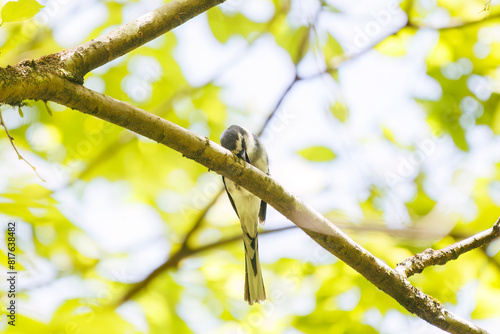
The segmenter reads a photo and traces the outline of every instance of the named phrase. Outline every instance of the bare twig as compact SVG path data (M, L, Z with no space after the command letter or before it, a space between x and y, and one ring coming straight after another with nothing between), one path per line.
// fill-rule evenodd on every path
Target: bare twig
M45 105L47 112L49 115L49 116L53 116L53 113L47 102L48 101L43 101Z
M500 13L497 14L493 15L492 15L480 20L461 22L456 23L446 26L440 26L442 27L436 26L423 25L413 22L409 23L408 26L411 27L419 29L425 28L430 29L442 31L450 30L454 29L458 29L475 26L475 25L479 25L496 19L500 19Z
M44 182L46 181L40 176L36 170L36 168L32 165L23 157L21 155L17 149L13 141L14 139L9 133L9 132L3 118L1 111L0 112L0 124L3 126L9 140L18 157L19 160L24 160L34 171L37 176Z
M188 244L190 242L191 238L194 234L201 226L208 212L213 206L217 201L217 200L222 193L223 193L223 189L221 188L208 204L206 206L202 212L200 214L190 230L185 236L183 241L180 252L184 249L188 249L190 248Z
M390 37L399 34L403 30L411 25L407 22L407 23L386 35L385 35L373 42L369 45L361 49L356 52L345 53L341 55L335 57L327 61L327 65L326 69L313 74L308 76L300 77L295 81L314 79L327 73L332 74L336 72L340 67L342 65L358 58L367 53L381 44Z
M405 260L397 265L396 271L407 278L417 273L420 273L427 267L435 265L443 265L452 260L456 259L461 255L469 251L480 247L492 241L500 236L500 217L492 228L477 234L471 237L456 243L440 250L427 249L422 253L417 254Z
M139 282L134 284L118 302L117 305L118 306L131 299L161 273L167 270L177 267L180 261L188 257L216 248L220 247L233 242L241 240L241 235L238 235L208 244L199 247L194 249L191 249L187 247L181 247L181 249L170 256L168 260L149 274L146 278ZM295 228L297 226L290 226L271 230L264 230L259 234L262 235L271 234L284 231Z
M485 4L481 12L485 12L490 10L491 1L493 0L486 0Z

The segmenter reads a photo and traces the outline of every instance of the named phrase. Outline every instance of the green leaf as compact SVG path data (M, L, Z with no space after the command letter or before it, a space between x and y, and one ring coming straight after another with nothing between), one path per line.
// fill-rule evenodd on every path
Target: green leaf
M333 58L343 55L344 53L342 46L338 43L338 41L329 34L328 35L326 44L324 48L324 54L325 60L327 64L331 62Z
M311 161L318 162L325 162L333 160L335 158L335 154L333 151L326 147L322 146L311 146L311 147L303 149L297 152L299 154L306 159Z
M387 38L381 43L376 46L376 49L383 54L394 57L400 57L405 56L409 46L411 39L414 35L414 32L410 31L402 31L397 34L391 36Z
M384 126L382 126L383 137L387 139L393 143L393 144L398 145L398 142L395 137L393 133L388 127Z
M298 64L299 62L305 54L304 50L307 50L308 36L310 33L310 28L306 26L301 26L297 28L291 27L284 16L278 16L273 22L269 30L274 35L277 44L289 53L294 64Z
M436 203L434 200L429 197L423 188L423 176L419 176L416 181L417 185L417 193L416 195L407 206L410 211L419 216L423 216L429 213L434 207Z
M252 36L258 36L258 32L266 26L262 23L258 23L249 19L241 13L237 13L233 15L225 15L220 8L216 7L208 11L207 14L209 25L215 38L221 43L226 43L230 37L240 35L248 39L252 39Z
M1 15L2 23L7 22L17 22L26 20L30 19L36 15L44 6L40 5L37 1L33 0L20 0L15 2L11 1L5 4L1 11Z
M345 123L345 122L349 116L349 110L346 104L338 101L336 101L331 107L330 105L330 110L334 117L336 118L343 123Z
M496 135L500 134L500 104L496 109L493 114L493 120L491 126L491 127L493 131Z

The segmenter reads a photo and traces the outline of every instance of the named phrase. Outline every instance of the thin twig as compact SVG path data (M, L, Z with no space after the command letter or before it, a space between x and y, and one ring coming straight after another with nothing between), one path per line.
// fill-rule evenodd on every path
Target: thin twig
M485 3L485 4L481 12L485 12L490 10L491 1L493 0L487 0Z
M481 24L500 18L500 13L493 15L480 20L461 22L458 23L440 27L436 26L432 26L422 25L412 22L408 24L409 27L418 28L416 29L421 29L423 28L436 30L440 31L444 31L454 29L459 29L467 27L469 27Z
M284 99L295 84L296 83L301 80L298 76L295 76L295 78L287 87L282 94L280 98L279 98L272 111L266 119L261 129L262 130L257 133L255 133L259 136L261 136L276 113L278 109L282 103Z
M205 217L208 212L213 206L217 201L220 196L223 192L223 189L221 188L204 209L200 214L196 221L193 225L190 231L188 231L183 240L181 248L189 248L188 243L194 234L201 226L203 221L204 221Z
M13 141L14 139L9 133L9 132L3 118L2 113L0 110L0 124L3 126L9 140L13 148L17 154L19 160L24 160L34 171L37 176L44 182L46 181L40 176L36 170L36 168L32 165L23 157L21 155L17 149Z
M456 243L440 250L427 249L422 253L417 254L409 258L398 264L395 270L399 273L407 278L417 273L420 273L427 267L435 265L443 265L452 260L456 259L461 255L469 251L480 247L492 241L500 236L500 217L493 226L493 227L485 231L479 233L471 237Z
M314 79L327 73L332 74L339 70L340 66L345 64L360 57L365 54L374 49L381 44L390 37L396 35L406 28L412 26L407 22L405 25L400 27L386 35L383 36L366 47L356 52L344 54L335 57L328 61L326 69L310 75L308 76L299 77L297 81Z
M165 262L148 275L146 278L139 282L134 284L118 302L116 306L119 306L132 298L155 278L160 274L168 269L175 268L181 260L193 255L216 248L217 248L230 243L241 240L241 235L238 235L208 244L199 247L194 249L182 248L176 252ZM258 234L262 235L270 234L289 230L297 227L294 225L270 230L264 230Z
M47 102L48 101L43 101L45 105L47 112L49 115L49 116L53 116L53 113Z

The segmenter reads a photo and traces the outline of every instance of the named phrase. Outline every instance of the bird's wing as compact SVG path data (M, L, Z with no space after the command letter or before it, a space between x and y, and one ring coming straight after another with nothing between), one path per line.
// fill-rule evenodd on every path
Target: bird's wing
M261 200L259 212L259 223L262 225L266 224L265 223L267 207L267 203ZM246 152L246 151L244 152L245 156L245 160L249 163L251 164L251 162ZM232 202L232 199L231 200Z
M266 214L267 207L267 203L261 200L259 214L259 222L262 226L263 225L265 224Z
M225 182L225 178L223 176L222 178L224 185L225 189L231 204L234 210L238 217L239 219L239 215L233 199L232 198L228 190Z

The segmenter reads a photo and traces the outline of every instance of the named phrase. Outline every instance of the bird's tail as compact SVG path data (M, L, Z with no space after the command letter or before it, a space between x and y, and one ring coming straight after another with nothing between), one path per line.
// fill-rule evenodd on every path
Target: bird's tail
M244 299L251 305L255 303L259 303L265 301L266 297L258 253L258 245L257 232L255 229L255 236L252 236L243 229L243 237L245 249L245 292Z

